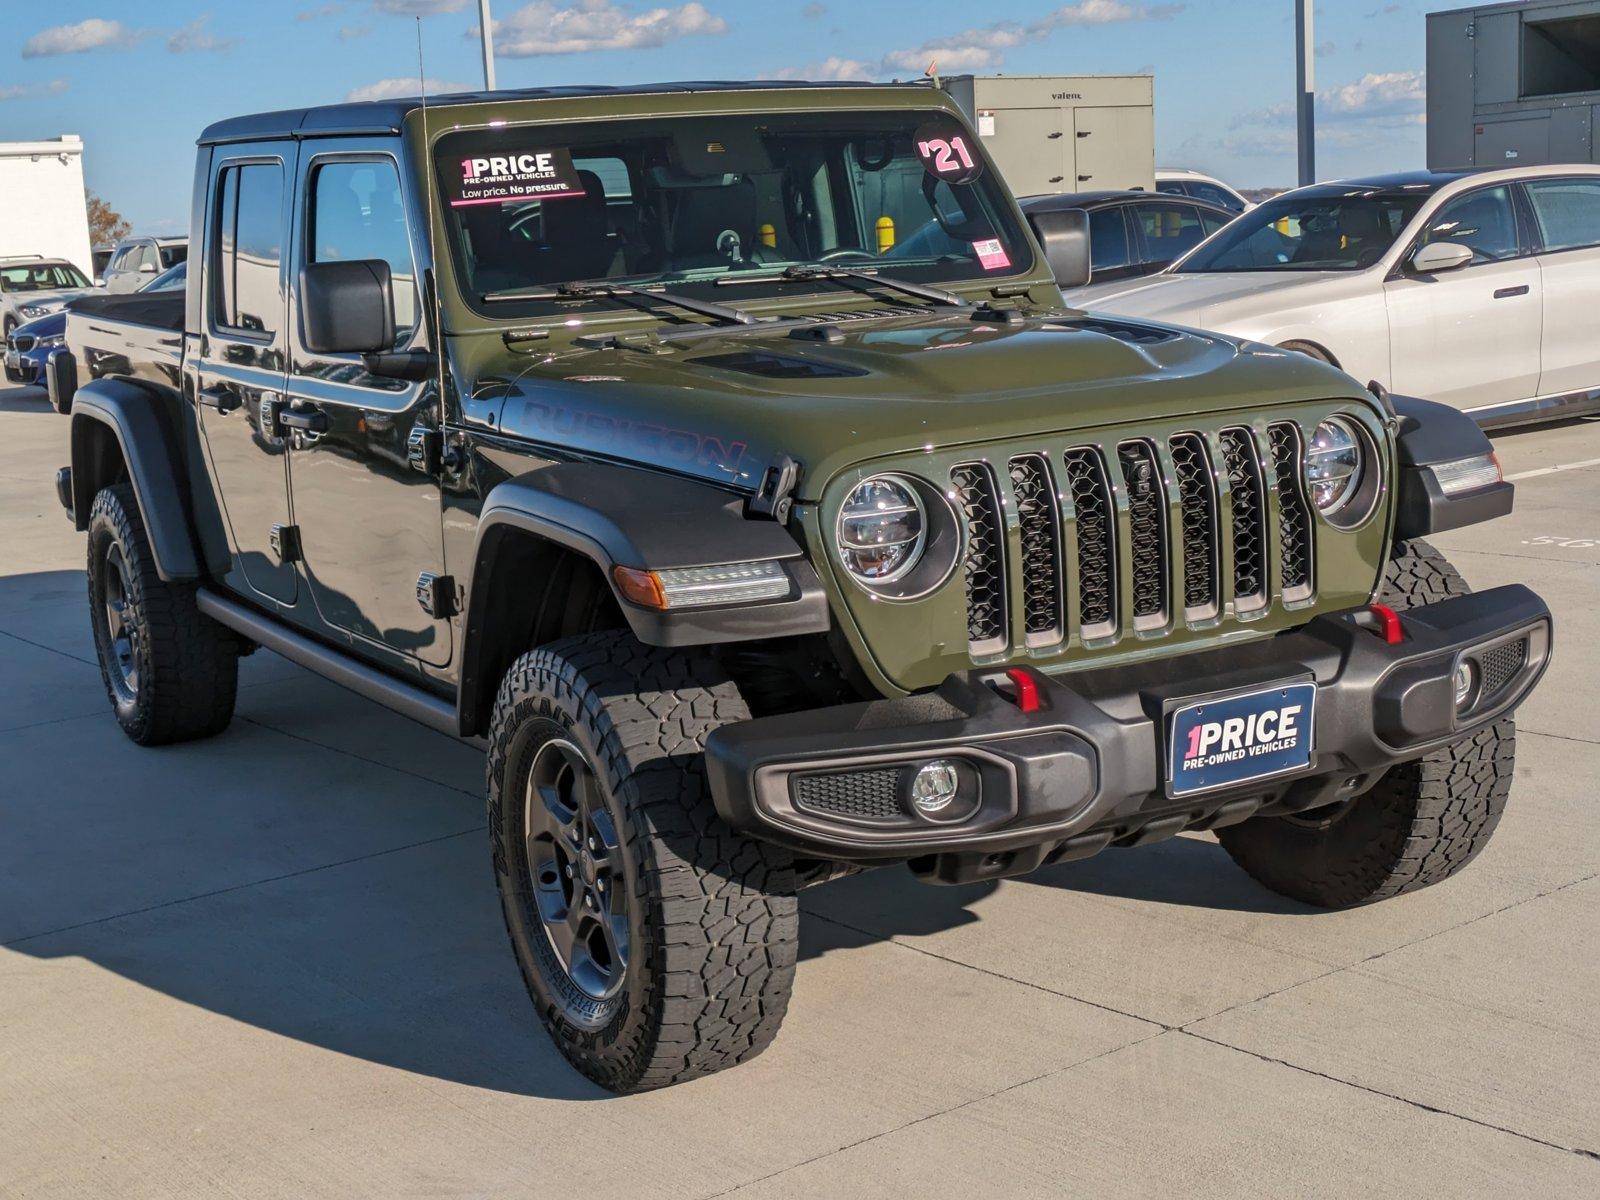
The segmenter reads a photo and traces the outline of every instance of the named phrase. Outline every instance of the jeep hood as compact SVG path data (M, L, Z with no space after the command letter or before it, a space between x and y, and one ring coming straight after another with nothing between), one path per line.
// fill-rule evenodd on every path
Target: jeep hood
M1370 400L1350 377L1298 354L1246 349L1222 337L1146 328L1138 342L1118 327L1067 313L1015 324L977 319L967 310L945 314L842 322L838 342L747 330L623 347L553 349L532 365L479 380L475 396L501 399L495 419L501 434L622 461L632 461L751 490L774 457L783 453L803 464L799 499L814 500L837 471L900 452L1082 430L1123 423L1346 396Z

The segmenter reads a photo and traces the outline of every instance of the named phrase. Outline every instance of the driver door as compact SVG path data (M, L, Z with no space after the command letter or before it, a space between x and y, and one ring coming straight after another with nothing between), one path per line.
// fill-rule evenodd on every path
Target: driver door
M1535 396L1541 368L1542 284L1540 269L1520 231L1510 185L1481 188L1453 198L1424 220L1424 233L1406 255L1398 272L1383 283L1391 346L1391 390L1468 409ZM1447 239L1472 248L1473 262L1455 270L1428 275L1416 274L1404 265L1420 246Z

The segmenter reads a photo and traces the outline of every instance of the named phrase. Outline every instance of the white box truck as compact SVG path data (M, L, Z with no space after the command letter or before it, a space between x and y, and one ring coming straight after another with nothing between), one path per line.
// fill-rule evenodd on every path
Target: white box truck
M83 143L78 136L69 134L53 139L25 142L0 142L0 258L32 255L65 259L93 278L93 268L82 166Z

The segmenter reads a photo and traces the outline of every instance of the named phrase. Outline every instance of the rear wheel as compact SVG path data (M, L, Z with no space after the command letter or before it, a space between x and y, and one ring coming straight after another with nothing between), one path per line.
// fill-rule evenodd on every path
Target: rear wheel
M119 723L132 740L147 746L209 737L224 730L231 720L236 698L239 643L232 633L198 611L193 586L164 582L157 573L136 500L126 482L100 490L91 509L88 534L88 583L91 620L102 677Z
M1245 871L1271 890L1306 903L1329 907L1362 904L1413 891L1451 877L1475 858L1487 844L1502 815L1512 782L1515 753L1514 723L1508 718L1420 759L1394 767L1366 793L1347 802L1297 815L1260 817L1216 831L1222 846ZM1397 545L1386 574L1381 601L1399 610L1467 594L1471 589L1445 557L1427 543L1419 540Z
M583 1074L615 1092L643 1090L696 1078L748 1060L769 1045L784 1017L794 973L798 919L794 865L788 852L738 835L716 814L703 769L703 742L715 727L749 717L738 691L709 656L643 647L624 631L566 638L525 655L509 670L496 701L488 766L488 813L495 874L511 944L539 1017L564 1056Z

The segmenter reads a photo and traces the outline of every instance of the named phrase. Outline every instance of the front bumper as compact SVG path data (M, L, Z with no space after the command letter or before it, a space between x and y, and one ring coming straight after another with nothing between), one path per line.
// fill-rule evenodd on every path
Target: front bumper
M41 357L31 352L22 352L8 349L3 356L4 373L7 381L27 385L33 385L41 382L43 375Z
M1041 700L1037 712L1023 713L1003 672L954 673L933 693L752 720L717 730L705 748L712 790L720 814L736 828L810 856L866 864L909 859L918 871L945 883L999 877L1090 854L1108 845L1144 844L1189 829L1215 828L1264 812L1300 812L1358 795L1391 767L1469 735L1512 711L1534 687L1549 661L1553 623L1547 605L1527 587L1512 585L1405 611L1401 642L1388 644L1365 609L1318 617L1301 629L1269 639L1162 660L1054 677L1031 673ZM1176 707L1302 681L1316 686L1310 764L1286 774L1194 794L1175 794L1166 770L1168 729ZM920 817L906 795L914 769L937 759L956 763L963 784L957 820ZM1473 660L1483 683L1459 712L1453 680L1462 659Z

